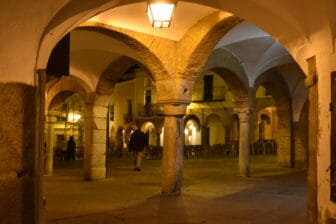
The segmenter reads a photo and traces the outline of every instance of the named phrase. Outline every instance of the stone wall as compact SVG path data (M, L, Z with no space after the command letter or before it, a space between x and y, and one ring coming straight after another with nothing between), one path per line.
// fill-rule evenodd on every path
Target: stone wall
M300 119L298 122L294 122L293 125L294 145L294 166L297 168L307 168L308 158L308 131L307 133L308 127L308 108L307 103L306 103L301 113Z
M36 116L37 108L35 99L36 89L33 87L21 84L0 84L1 95L0 98L0 124L0 192L0 217L1 223L15 224L20 223L34 223L35 217L35 209L39 209L36 202L36 194L35 189L36 185L36 181L39 171L34 168L38 165L35 158L36 138L38 127L36 127Z

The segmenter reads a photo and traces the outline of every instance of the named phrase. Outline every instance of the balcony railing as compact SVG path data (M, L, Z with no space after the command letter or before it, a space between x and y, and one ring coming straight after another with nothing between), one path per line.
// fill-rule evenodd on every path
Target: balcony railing
M138 116L153 116L163 114L163 110L161 105L155 104L148 104L146 105L142 104L138 104Z
M213 97L204 99L204 89L202 88L194 88L192 96L192 101L225 101L226 88L224 87L216 87L214 88L213 89L212 96Z

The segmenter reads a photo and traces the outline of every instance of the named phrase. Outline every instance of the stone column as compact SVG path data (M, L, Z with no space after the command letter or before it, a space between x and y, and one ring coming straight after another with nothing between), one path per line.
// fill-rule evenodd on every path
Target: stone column
M160 138L161 132L160 134L159 130L155 130L157 131L156 134L156 146L160 146Z
M282 97L280 98L274 98L276 102L277 108L278 122L277 126L278 130L277 131L277 155L278 165L282 167L287 167L289 168L293 166L293 159L292 137L292 133L291 118L292 118L290 102L286 98Z
M101 179L106 177L106 164L105 166L106 158L106 122L107 106L99 105L86 105L85 124L85 138L84 161L84 178L88 180L92 180Z
M250 133L250 114L248 110L238 111L239 123L239 175L241 176L248 177L250 174L250 139L249 141Z
M42 201L42 185L43 169L42 165L44 157L44 148L42 142L44 143L44 104L44 89L20 83L0 83L1 94L0 99L0 121L1 125L0 132L0 194L0 223L25 223L29 224L42 223L41 217L43 212L41 203Z
M183 160L184 138L184 130L183 117L186 111L186 105L164 105L164 111L165 115L164 124L164 145L162 165L162 180L161 184L162 188L162 194L169 195L180 194L181 190L183 167Z
M165 80L160 80L156 82L157 94L157 102L163 106L165 118L164 123L164 141L162 165L162 181L161 183L163 195L179 195L181 191L182 180L183 160L184 134L184 127L182 118L186 112L186 105L190 102L191 98L193 84L194 82L190 80L175 77Z
M47 175L51 176L53 172L53 160L54 150L53 152L54 144L54 123L56 118L48 115L47 120L47 127L46 146L46 150L45 169L45 175Z
M250 120L252 112L250 106L249 107L249 102L247 97L242 97L237 99L234 103L234 110L237 114L239 118L239 175L244 177L248 177L250 174Z
M307 218L309 224L315 224L320 217L321 219L321 213L319 216L318 209L318 197L317 199L318 191L318 178L317 153L319 144L317 130L319 130L319 120L318 89L318 77L316 65L316 60L315 56L307 59L308 65L308 75L306 78L305 83L309 90L309 104L308 127L308 164L307 187L307 195L308 207Z

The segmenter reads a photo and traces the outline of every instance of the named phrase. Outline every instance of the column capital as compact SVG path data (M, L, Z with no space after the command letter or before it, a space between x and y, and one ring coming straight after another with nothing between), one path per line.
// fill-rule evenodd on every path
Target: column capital
M191 100L194 82L193 80L189 80L180 78L173 78L169 79L161 80L156 81L157 98L157 102L160 104L189 104Z
M239 118L239 122L249 122L249 121L253 114L251 110L248 108L238 108L234 110L237 114Z
M248 122L253 114L254 114L254 109L250 106L248 97L239 97L239 98L234 100L233 102L234 108L234 112L238 115L240 122Z

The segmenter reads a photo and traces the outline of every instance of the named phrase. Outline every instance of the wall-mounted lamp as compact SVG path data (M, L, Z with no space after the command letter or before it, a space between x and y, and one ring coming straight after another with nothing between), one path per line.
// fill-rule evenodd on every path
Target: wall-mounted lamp
M152 27L157 28L168 28L170 25L174 9L177 3L177 0L147 0L147 14Z
M81 119L81 115L77 113L73 112L72 111L72 115L71 113L68 114L67 121L70 122L76 123L77 122Z

